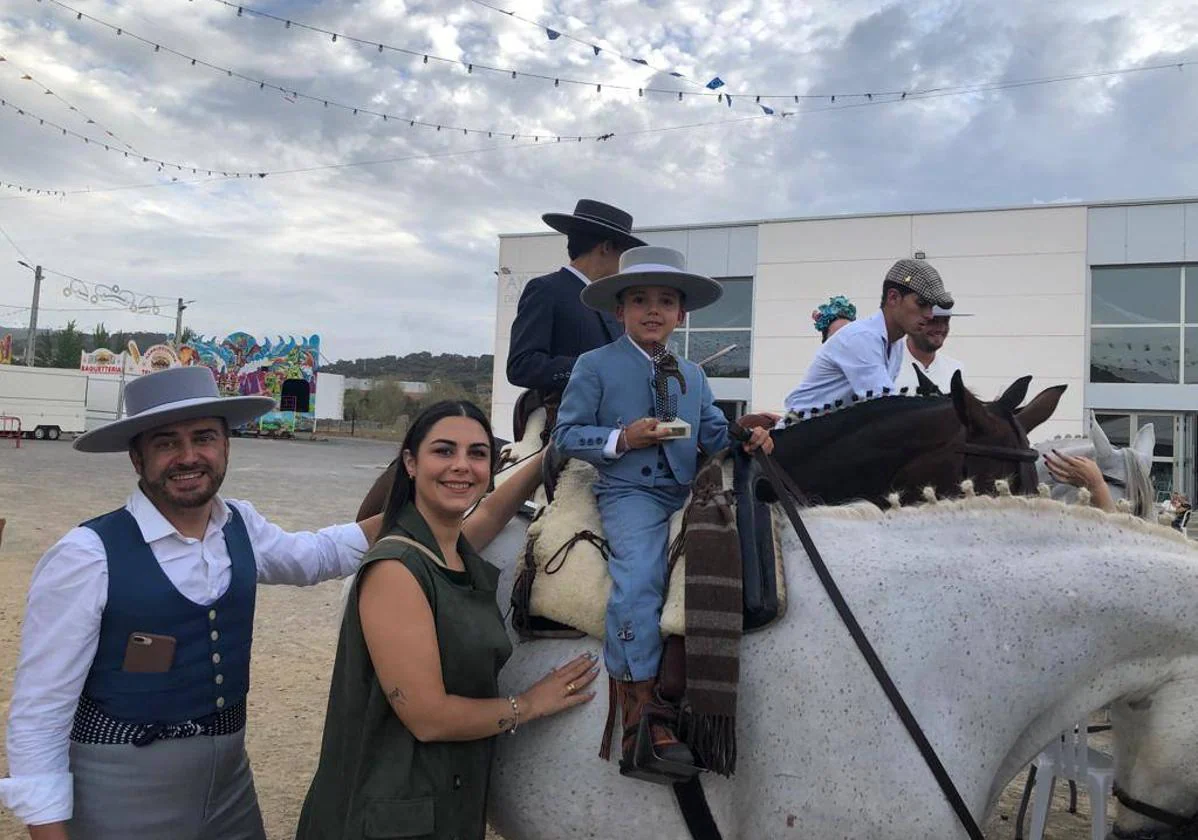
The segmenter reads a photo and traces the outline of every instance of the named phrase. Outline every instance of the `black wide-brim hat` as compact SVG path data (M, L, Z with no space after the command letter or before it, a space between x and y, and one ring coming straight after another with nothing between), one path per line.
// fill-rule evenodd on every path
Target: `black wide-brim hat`
M631 233L633 218L629 213L613 206L589 199L581 199L577 203L573 214L547 213L542 216L544 222L553 229L567 235L578 232L604 238L626 247L642 246L647 244Z

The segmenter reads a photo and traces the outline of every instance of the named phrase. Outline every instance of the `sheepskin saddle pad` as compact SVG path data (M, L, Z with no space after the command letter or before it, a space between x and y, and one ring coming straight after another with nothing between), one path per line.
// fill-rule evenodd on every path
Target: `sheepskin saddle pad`
M604 549L604 534L597 503L592 488L598 476L594 466L580 459L570 459L560 473L553 501L542 509L528 528L526 553L521 562L535 565L528 612L532 615L558 622L600 639L604 636L606 604L611 586ZM685 635L685 557L683 553L673 566L661 620L662 635ZM773 547L770 563L777 589L777 602L771 620L785 612L785 596L778 519L771 505L768 520L758 527L771 531L765 541ZM670 520L670 554L680 550L684 508ZM726 459L724 465L724 488L732 488L732 459Z

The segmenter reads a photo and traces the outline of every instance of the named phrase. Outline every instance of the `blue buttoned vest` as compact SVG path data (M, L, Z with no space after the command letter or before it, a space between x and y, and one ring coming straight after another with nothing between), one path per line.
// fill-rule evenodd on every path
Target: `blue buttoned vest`
M231 563L231 579L227 591L211 605L195 604L176 589L145 542L133 515L123 508L84 523L101 537L107 555L108 595L101 623L98 649L82 693L111 718L135 724L170 724L203 718L244 701L249 689L249 668L257 579L256 562L244 521L235 507L228 505L229 517L223 531ZM163 634L177 639L174 660L169 670L162 673L129 673L122 670L131 633Z

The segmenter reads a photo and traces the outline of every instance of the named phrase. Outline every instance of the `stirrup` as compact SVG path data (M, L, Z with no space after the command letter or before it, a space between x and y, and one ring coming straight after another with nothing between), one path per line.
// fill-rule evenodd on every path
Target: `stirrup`
M630 765L622 756L619 767L621 775L657 784L668 785L689 781L701 772L701 768L693 764L682 763L666 759L657 754L653 745L651 731L651 716L647 708L642 716L637 729L633 759Z

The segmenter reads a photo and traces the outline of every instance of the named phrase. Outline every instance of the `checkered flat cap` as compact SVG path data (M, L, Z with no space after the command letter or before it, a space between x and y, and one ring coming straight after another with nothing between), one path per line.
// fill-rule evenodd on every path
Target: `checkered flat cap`
M954 304L953 296L945 290L941 277L936 269L928 262L918 259L900 259L890 268L885 277L884 283L909 288L934 305L950 310Z

